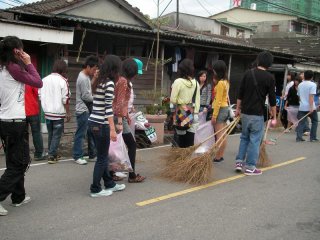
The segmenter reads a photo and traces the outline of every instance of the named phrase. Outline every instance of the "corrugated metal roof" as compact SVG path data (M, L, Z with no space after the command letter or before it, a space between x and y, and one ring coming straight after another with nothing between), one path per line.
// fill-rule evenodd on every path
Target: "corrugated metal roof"
M226 39L226 37L217 35L203 34L188 31L166 28L167 27L160 29L160 36L164 39L172 38L178 40L188 40L193 42L197 42L207 44L218 44L221 46L232 47L236 48L239 47L243 49L251 50L256 51L261 51L268 50L273 53L279 56L283 56L291 58L294 56L301 58L305 58L304 54L294 54L267 48L253 44L249 41L244 39L237 39L237 41L233 38L230 37ZM150 35L155 35L157 31L156 29L151 30L149 29L137 26L114 22L94 19L84 18L76 16L64 15L57 15L56 18L66 19L66 20L102 26L106 26L112 28L134 31L144 33Z
M79 3L87 1L85 0L74 0L70 1L64 0L41 0L43 1L39 1L28 4L26 4L8 9L8 10L12 10L22 12L27 12L45 14L49 14L57 10L72 6Z
M55 16L56 18L61 19L83 23L86 23L95 25L106 26L114 28L130 30L138 31L139 32L152 33L155 31L148 28L142 27L135 25L131 25L123 23L116 22L110 21L101 20L97 19L85 18L72 15L62 15L60 14Z
M303 55L309 57L316 58L320 59L320 38L318 37L298 37L294 38L253 38L252 41L255 46L264 48L272 50L279 52L295 55Z

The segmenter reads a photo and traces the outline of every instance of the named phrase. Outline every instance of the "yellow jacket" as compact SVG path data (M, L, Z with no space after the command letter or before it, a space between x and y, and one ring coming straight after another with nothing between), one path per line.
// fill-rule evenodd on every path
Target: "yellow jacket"
M215 118L216 119L219 113L221 107L227 107L228 105L228 94L229 84L227 80L220 80L215 87L215 97L213 103L213 118Z
M172 86L172 90L170 100L170 102L176 105L181 104L187 104L192 103L192 99L197 83L197 90L195 100L194 114L199 112L200 104L200 88L198 83L195 79L189 80L181 78L177 78L174 82Z

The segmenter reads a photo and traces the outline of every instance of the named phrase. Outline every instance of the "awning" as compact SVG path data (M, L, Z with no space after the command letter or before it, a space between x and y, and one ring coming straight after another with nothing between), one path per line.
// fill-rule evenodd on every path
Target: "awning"
M0 37L11 36L16 36L23 40L27 40L34 41L49 43L66 44L73 44L73 39L74 33L72 29L60 29L43 25L37 24L32 24L24 22L8 20L0 19Z

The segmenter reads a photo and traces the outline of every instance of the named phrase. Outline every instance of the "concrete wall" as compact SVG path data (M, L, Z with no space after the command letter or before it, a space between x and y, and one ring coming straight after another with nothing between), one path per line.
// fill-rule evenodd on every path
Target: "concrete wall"
M259 22L270 21L271 19L274 21L280 21L297 20L297 18L298 17L279 14L274 14L270 13L260 12L252 10L238 8L234 8L234 9L217 14L213 16L210 17L213 19L225 19L228 21L238 23Z
M184 30L195 31L200 31L207 32L211 34L221 35L220 34L222 24L216 21L212 19L196 16L180 13L179 16L179 27ZM172 13L165 16L164 17L164 24L169 26L172 27L176 27L176 13ZM241 29L234 26L231 26L227 24L223 24L229 28L229 36L232 37L237 37L237 29ZM244 37L246 38L250 38L251 32L250 30L245 30L244 33Z
M202 17L194 16L180 13L179 16L179 20L181 29L193 31L195 30L198 31L204 31L208 32L212 34L220 34L220 24L213 20ZM168 19L168 25L171 27L175 27L176 18L176 14L174 13L172 14L168 14L163 18Z
M258 22L253 22L247 23L247 25L253 28L254 28L256 33L271 33L272 31L272 25L277 25L279 26L279 30L278 32L289 32L290 26L290 21L286 21L276 21ZM273 32L276 33L278 33L277 32Z
M65 12L63 13L73 15L85 17L105 20L136 25L140 26L144 26L147 25L140 20L134 17L134 15L130 13L130 12L123 8L120 8L118 4L117 4L113 1L100 0L92 3L89 3L80 7Z

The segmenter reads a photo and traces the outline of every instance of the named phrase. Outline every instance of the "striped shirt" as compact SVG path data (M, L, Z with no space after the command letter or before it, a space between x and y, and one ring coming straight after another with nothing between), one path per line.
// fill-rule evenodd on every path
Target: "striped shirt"
M109 124L108 119L106 118L113 117L113 113L112 106L114 95L114 82L110 80L109 79L106 83L102 83L98 85L96 91L93 96L93 109L91 114L89 118L89 121L94 122L101 124Z

